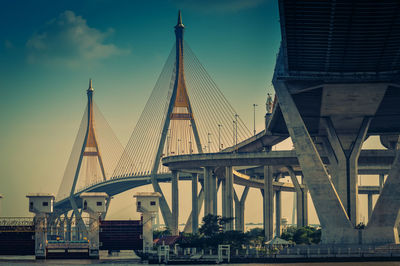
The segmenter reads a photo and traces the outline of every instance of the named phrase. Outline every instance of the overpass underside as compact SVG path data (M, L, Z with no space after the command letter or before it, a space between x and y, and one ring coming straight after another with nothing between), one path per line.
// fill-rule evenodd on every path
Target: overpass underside
M296 1L283 0L279 2L282 36L281 48L277 59L273 82L279 104L275 108L267 128L274 134L289 134L292 139L301 168L315 206L323 231L322 242L329 243L363 244L368 243L399 243L397 228L399 221L400 195L400 157L397 145L400 131L400 84L399 80L400 68L400 3L395 1ZM359 224L357 175L358 171L358 160L363 143L369 135L379 135L382 143L386 148L396 150L396 156L381 194L365 229L356 229ZM329 160L328 170L324 165L318 150L324 150Z

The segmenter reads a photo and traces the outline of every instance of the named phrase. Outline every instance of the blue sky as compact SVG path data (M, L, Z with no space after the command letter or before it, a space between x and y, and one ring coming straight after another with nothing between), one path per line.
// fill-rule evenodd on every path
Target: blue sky
M281 37L280 32L277 1L261 0L185 1L181 0L159 1L118 1L104 0L72 1L13 1L2 0L0 11L0 90L1 94L0 117L1 126L0 137L1 152L0 157L0 191L5 197L2 202L4 215L27 215L25 194L32 192L56 192L60 183L86 103L85 91L88 85L88 79L92 77L95 90L95 101L121 141L125 145L148 98L175 40L173 27L176 23L178 9L182 9L185 28L185 39L221 90L251 130L253 121L253 103L258 104L257 115L257 129L261 130L263 126L264 104L267 91L272 91L270 84Z

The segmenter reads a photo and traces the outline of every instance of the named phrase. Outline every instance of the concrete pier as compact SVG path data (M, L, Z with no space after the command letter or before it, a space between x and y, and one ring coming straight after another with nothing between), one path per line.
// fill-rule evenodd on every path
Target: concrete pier
M232 166L227 166L225 169L225 190L223 190L225 194L226 195L222 197L225 198L225 217L230 218L234 218L233 207L233 171ZM233 221L231 221L226 224L226 230L233 230Z
M172 235L179 235L178 225L179 217L179 189L178 185L179 173L176 171L172 171L171 187L172 195L172 222L170 230Z
M280 237L281 233L281 205L282 207L281 200L281 190L280 192L279 190L275 192L275 236Z
M192 211L191 215L192 221L192 233L195 234L198 232L199 221L198 220L199 215L198 206L197 192L198 190L198 175L194 173L193 175L192 173Z
M373 204L373 194L369 193L367 194L368 214L368 222L370 219L372 214Z
M297 219L297 227L303 227L308 225L308 204L307 191L306 187L302 188L301 187L295 174L294 170L289 166L286 167L286 168L291 178L293 184L295 188L296 205Z
M212 193L211 189L212 179L212 172L211 174L212 168L208 167L204 167L204 191L205 195L204 202L204 216L206 216L210 214L214 214L212 212Z
M234 191L235 209L235 230L239 231L244 232L245 228L245 218L244 214L245 208L245 204L246 200L250 187L246 186L244 189L240 199L239 198L236 192L237 191Z
M273 237L273 186L272 167L270 166L264 166L264 179L263 212L263 221L265 236L266 241L271 240Z
M213 215L217 215L218 211L218 201L217 194L218 190L217 185L217 179L215 175L215 174L212 173L211 176L211 188L210 186L211 191L212 209L212 213Z

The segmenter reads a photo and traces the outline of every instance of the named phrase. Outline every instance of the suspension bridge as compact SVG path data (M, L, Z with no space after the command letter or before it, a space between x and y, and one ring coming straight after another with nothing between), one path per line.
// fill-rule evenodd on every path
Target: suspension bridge
M281 200L280 191L288 190L296 192L297 225L308 225L307 195L310 194L323 229L322 242L328 244L382 244L399 243L398 230L400 200L398 192L400 168L398 144L400 114L397 105L399 98L399 3L393 0L377 3L362 1L357 4L344 1L279 1L282 42L275 69L273 83L277 96L271 111L266 113L266 129L253 136L213 81L183 38L185 29L180 12L175 30L176 41L128 143L123 150L93 100L94 89L91 84L87 92L88 104L55 202L56 216L74 215L80 221L81 202L77 199L82 192L104 192L112 196L135 187L150 184L161 194L160 209L166 224L174 234L178 233L179 200L178 195L178 180L192 180L192 212L186 225L195 233L198 227L198 210L203 203L205 214L217 214L216 191L222 186L222 214L226 217L236 217L236 228L243 230L244 204L250 186L260 188L263 195L264 225L266 240L274 236L273 219L275 215L275 235L280 236ZM368 194L368 225L360 230L358 194ZM381 143L388 149L382 151L361 149L368 136L380 136ZM358 174L379 175L379 186L363 187L357 183ZM271 147L289 137L293 140L294 152L271 151ZM171 182L172 204L168 206L159 182ZM233 187L233 182L245 186L245 191L240 198ZM234 169L239 166L246 166L253 178ZM278 181L285 176L290 176L292 183L286 184ZM374 208L371 200L374 194L380 195ZM227 224L226 230L234 229L232 222ZM198 191L199 180L202 188Z

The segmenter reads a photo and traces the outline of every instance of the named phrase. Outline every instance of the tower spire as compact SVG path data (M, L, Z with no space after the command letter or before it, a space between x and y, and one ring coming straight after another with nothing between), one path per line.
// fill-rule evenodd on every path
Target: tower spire
M182 22L182 18L181 11L180 9L178 13L178 18L177 25L174 27L178 28L176 27L184 28L184 26Z
M94 88L92 86L92 80L90 77L89 82L89 86L88 91L94 91Z

